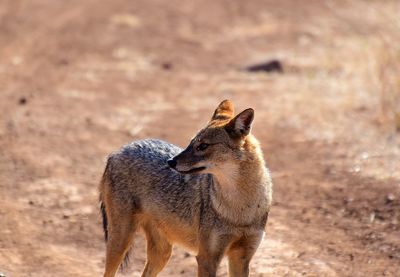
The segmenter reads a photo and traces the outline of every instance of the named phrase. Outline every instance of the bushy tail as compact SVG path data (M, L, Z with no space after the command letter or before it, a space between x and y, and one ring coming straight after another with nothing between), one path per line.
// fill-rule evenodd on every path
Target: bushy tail
M111 181L108 175L109 167L109 161L108 159L102 178L100 182L99 189L100 193L99 197L100 207L100 211L102 219L104 235L105 240L107 243L108 237L108 220L107 218L106 209L103 197L103 193L105 189L105 186L110 185Z
M106 185L111 185L112 183L108 175L109 167L109 161L108 161L100 183L100 195L99 199L100 205L100 211L102 219L103 230L104 234L104 238L107 243L108 240L108 220L106 211L106 207L104 201L102 193ZM120 267L120 270L123 271L128 267L129 263L130 249L126 254Z
M108 221L106 212L105 208L105 204L100 199L100 210L102 218L103 227L104 237L104 238L107 243L108 237Z

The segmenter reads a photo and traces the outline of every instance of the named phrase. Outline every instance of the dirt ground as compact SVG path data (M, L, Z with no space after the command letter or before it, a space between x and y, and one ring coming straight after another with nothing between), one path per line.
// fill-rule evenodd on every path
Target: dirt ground
M197 130L205 124L220 100L231 98L239 110L252 106L257 111L253 131L261 142L274 180L274 204L269 219L266 236L251 265L251 276L399 276L400 268L400 136L391 121L381 118L399 103L390 98L391 105L382 105L382 78L378 78L382 51L386 53L388 48L379 48L381 38L393 34L393 24L399 24L399 1L297 1L285 0L219 1L135 0L94 1L3 0L0 5L0 271L7 276L102 276L105 248L98 209L98 185L107 155L129 141L149 137L162 138L183 147ZM173 257L160 276L196 276L196 258L175 247ZM139 276L145 260L145 246L142 238L137 238L128 275ZM274 59L283 64L283 73L252 73L242 70L245 66ZM226 276L225 260L219 271L219 276Z

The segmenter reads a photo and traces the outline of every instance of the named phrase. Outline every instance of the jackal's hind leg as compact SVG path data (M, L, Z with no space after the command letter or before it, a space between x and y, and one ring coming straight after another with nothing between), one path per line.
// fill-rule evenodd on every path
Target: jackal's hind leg
M133 242L134 234L137 228L137 222L135 222L134 216L130 214L124 214L126 215L119 214L118 217L114 217L111 213L109 217L109 222L108 239L106 247L106 266L105 270L104 277L113 277L116 273L123 260L131 246Z
M171 245L159 232L152 224L148 223L143 226L145 232L147 243L147 258L145 267L143 272L142 277L155 277L164 267L167 263L171 255L172 249Z

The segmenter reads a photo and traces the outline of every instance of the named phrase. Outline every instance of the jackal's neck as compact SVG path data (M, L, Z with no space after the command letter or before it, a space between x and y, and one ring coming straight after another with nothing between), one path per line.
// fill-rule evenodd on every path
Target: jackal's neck
M269 207L271 199L271 183L268 171L265 167L264 159L257 140L250 136L243 144L243 154L238 160L226 163L217 171L213 174L214 184L214 192L212 195L213 206L221 215L235 222L246 224L253 219L266 211Z

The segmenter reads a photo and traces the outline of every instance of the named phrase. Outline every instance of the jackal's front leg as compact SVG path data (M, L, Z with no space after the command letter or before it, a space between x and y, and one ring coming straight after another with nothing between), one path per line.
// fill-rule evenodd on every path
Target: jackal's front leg
M250 262L260 243L262 239L263 235L261 232L260 234L251 236L243 237L233 243L229 248L227 252L229 263L229 277L245 277L249 276L249 266Z
M202 236L202 239L200 239L200 245L198 254L196 258L198 265L198 277L215 277L218 267L223 256L226 248L229 243L230 237L226 236L220 236L212 232Z
M142 226L146 236L147 244L147 258L145 268L143 272L142 277L155 277L164 267L167 263L171 255L172 249L171 245L159 232L154 225L149 223Z
M201 255L196 256L197 261L198 265L198 277L215 277L216 275L217 269L221 260L223 254L221 252L221 254L209 256Z

